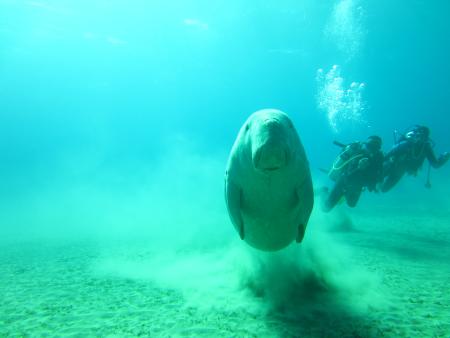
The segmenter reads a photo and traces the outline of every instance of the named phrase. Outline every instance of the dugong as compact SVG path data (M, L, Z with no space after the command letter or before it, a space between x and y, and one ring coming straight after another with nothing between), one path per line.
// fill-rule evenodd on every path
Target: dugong
M254 248L265 251L274 251L282 249L291 243L295 239L299 244L303 239L307 223L309 219L314 203L312 181L309 166L305 152L297 132L288 115L277 109L263 109L252 114L242 126L232 147L228 160L225 176L225 197L229 216L241 239Z

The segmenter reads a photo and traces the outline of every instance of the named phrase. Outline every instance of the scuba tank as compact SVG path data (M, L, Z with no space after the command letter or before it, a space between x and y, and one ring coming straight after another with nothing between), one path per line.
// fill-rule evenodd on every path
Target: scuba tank
M355 142L348 145L343 144L335 141L334 144L339 146L343 148L341 152L337 157L328 173L329 178L334 181L336 181L346 174L350 168L354 168L355 164L357 166L359 161L364 155L361 151L361 142Z

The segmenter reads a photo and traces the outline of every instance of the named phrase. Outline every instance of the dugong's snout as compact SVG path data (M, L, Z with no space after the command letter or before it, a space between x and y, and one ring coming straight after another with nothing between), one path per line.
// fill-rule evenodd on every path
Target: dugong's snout
M255 136L252 149L252 159L254 167L259 170L268 171L274 171L283 167L287 164L289 151L286 141L286 135L282 124L276 119L266 119Z
M257 150L253 158L254 168L265 171L274 171L279 169L285 166L287 161L287 155L286 151L284 147L278 144L265 144Z

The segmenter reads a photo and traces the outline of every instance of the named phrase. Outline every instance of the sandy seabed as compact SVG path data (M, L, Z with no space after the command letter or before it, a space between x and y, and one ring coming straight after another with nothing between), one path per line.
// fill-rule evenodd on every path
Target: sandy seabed
M242 337L450 337L450 215L445 213L413 217L396 212L389 215L384 214L372 215L354 214L350 223L330 231L330 235L345 245L351 254L347 256L348 266L359 266L370 274L377 275L377 292L382 294L383 301L358 311L352 310L339 311L334 307L305 307L294 313L279 308L267 309L263 296L246 292L233 292L233 288L212 290L197 295L198 299L192 301L184 288L176 288L176 283L184 284L182 275L174 276L180 280L165 284L154 280L139 272L141 265L134 266L133 273L114 273L114 268L107 270L115 259L139 262L148 261L154 253L149 249L127 250L127 243L101 245L91 242L10 242L1 245L0 260L0 337ZM214 305L216 298L207 296L215 293L223 293L219 301ZM228 278L218 272L218 278ZM204 301L209 306L198 306ZM187 254L179 251L177 257Z

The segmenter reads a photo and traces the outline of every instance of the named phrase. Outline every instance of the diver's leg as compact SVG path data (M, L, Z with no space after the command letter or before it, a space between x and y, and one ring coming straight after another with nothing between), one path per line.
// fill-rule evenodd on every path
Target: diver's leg
M334 207L338 202L343 195L344 193L344 181L345 180L341 179L336 182L336 183L328 195L323 205L323 211L327 212L334 208Z
M346 190L345 195L346 201L348 206L353 208L354 207L355 207L361 195L362 191L362 187L358 186L354 186L356 187L350 187Z

